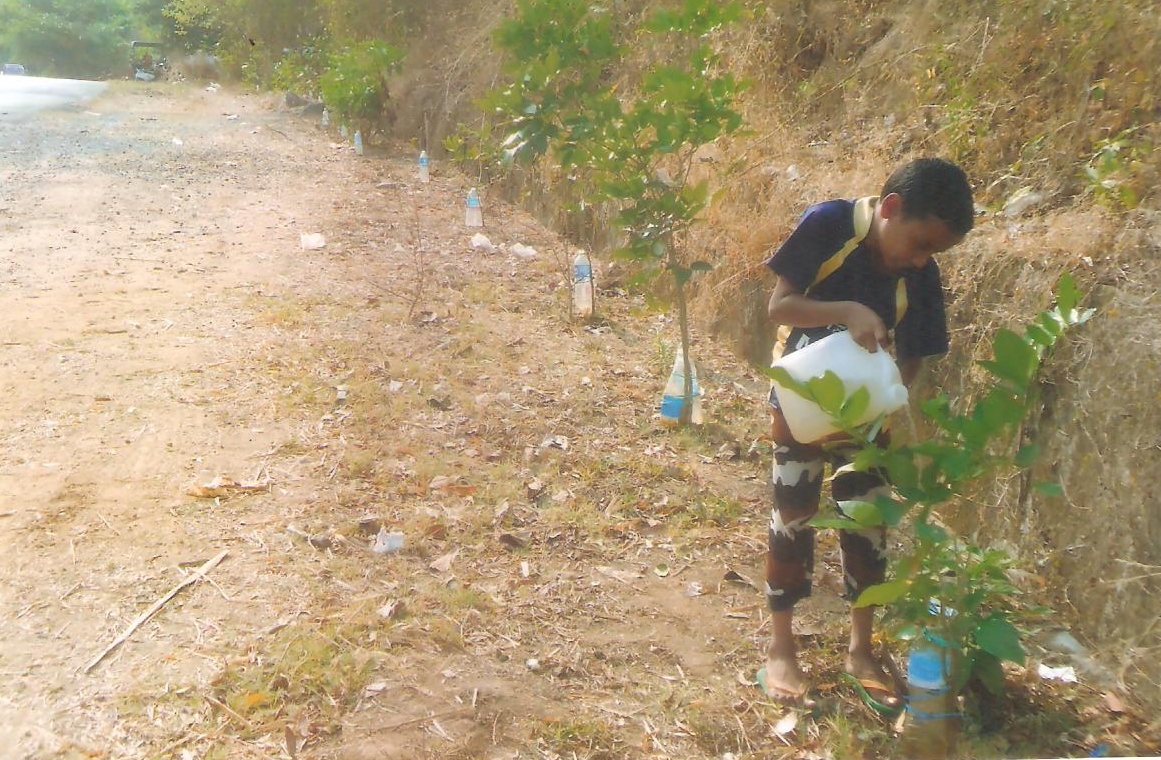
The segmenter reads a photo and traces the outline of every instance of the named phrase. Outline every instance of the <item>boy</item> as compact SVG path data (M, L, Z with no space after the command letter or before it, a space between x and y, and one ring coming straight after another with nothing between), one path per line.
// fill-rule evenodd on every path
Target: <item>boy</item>
M959 244L973 225L974 207L968 178L957 165L941 159L918 159L900 168L887 180L878 198L828 201L809 207L788 240L765 262L779 278L767 308L771 321L781 326L784 354L845 328L867 351L886 350L893 332L896 358L904 383L910 385L919 372L924 357L946 353L948 337L939 270L932 256ZM765 593L772 612L772 638L758 679L766 693L780 701L811 705L806 680L797 663L791 620L795 602L810 595L815 531L806 524L818 512L824 466L843 464L842 453L815 441L794 441L772 390L770 395L774 457L772 476L774 504L769 527ZM844 671L870 706L886 714L899 710L900 698L871 647L874 607L851 608L850 643ZM886 535L882 529L839 531L846 598L853 602L865 588L883 581L886 568ZM840 512L845 501L873 500L876 491L890 488L877 474L855 472L834 477L830 490Z

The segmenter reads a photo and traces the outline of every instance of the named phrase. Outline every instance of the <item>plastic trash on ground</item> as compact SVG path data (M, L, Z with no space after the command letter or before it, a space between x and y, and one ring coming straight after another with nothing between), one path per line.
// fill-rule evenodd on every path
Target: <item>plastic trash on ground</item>
M496 247L484 233L477 233L472 236L470 241L472 248L481 250L488 253L496 252Z
M326 240L324 235L320 233L304 233L300 235L300 245L303 250L315 250L323 248L326 244Z

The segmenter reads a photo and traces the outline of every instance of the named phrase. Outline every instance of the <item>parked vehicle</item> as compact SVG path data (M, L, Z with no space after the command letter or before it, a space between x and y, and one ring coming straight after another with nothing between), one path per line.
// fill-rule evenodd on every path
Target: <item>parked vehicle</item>
M0 67L0 75L26 75L26 68L21 64L15 63L5 63L1 69Z
M157 79L164 79L168 68L168 60L163 53L163 44L156 42L132 41L130 48L130 59L133 79L141 81L153 81Z

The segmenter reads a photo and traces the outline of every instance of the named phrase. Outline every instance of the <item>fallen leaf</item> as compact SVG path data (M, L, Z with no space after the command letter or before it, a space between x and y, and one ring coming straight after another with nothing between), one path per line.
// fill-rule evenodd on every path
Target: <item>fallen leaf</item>
M1111 712L1119 714L1126 712L1126 707L1122 699L1112 692L1105 692L1104 697L1106 704Z
M664 563L658 565L653 568L653 572L659 577L663 578L668 576L670 572L668 565Z
M731 569L727 568L727 570L723 577L724 581L737 583L754 588L754 584L751 580Z
M515 549L520 549L527 545L531 535L527 534L503 533L499 537L499 541L506 546Z
M449 572L454 561L459 551L458 546L457 548L434 561L428 567L438 572L444 573Z

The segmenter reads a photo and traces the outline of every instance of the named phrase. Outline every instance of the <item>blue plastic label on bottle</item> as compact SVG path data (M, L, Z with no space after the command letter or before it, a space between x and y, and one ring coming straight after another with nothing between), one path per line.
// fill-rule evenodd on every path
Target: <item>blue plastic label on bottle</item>
M946 688L943 658L938 649L932 646L918 646L911 649L909 654L907 679L908 683L919 688L931 690L941 690Z
M679 419L684 402L684 399L680 396L676 396L665 394L662 398L660 409L660 413L663 418L672 419L674 420Z
M585 282L591 280L592 274L591 265L574 265L574 282Z

